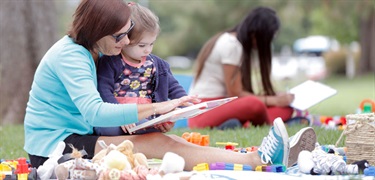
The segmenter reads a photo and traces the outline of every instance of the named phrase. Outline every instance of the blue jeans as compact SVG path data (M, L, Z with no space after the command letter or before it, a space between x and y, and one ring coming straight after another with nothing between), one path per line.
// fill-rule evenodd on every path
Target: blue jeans
M129 135L129 133L125 133L121 128L121 127L117 126L119 127L94 127L94 134L101 136L116 136L125 135ZM147 128L138 130L132 133L132 135L137 135L150 133L155 132L161 132L160 130L153 127L149 127ZM136 123L136 125L141 124L149 120L145 119Z

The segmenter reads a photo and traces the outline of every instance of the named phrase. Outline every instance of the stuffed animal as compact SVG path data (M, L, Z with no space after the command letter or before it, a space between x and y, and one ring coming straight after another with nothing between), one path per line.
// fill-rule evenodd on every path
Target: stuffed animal
M311 152L305 150L300 152L298 158L298 165L300 172L307 174L318 175L349 174L358 174L364 170L369 164L366 160L360 161L349 165L345 162L341 156L336 155L332 153L328 153L322 150L320 146L318 146Z
M104 158L106 156L112 151L115 150L121 153L126 156L127 160L128 161L130 165L130 169L132 169L138 166L142 165L148 168L147 160L146 156L142 153L134 153L133 150L134 146L132 142L128 140L126 140L117 146L111 144L107 146L104 141L98 141L99 144L103 149L93 157L92 162L95 163L103 163L104 160L107 159L108 162L108 158Z
M185 164L184 159L176 154L169 152L164 155L160 169L150 168L148 166L147 159L145 155L141 153L134 153L133 150L134 147L132 141L126 140L117 146L111 144L107 146L103 141L98 141L103 150L96 154L91 161L87 159L82 159L82 150L79 151L71 145L69 146L74 150L70 155L73 159L67 161L60 164L55 167L55 172L57 179L61 180L69 179L91 179L108 180L145 179L148 177L157 176L161 177L170 174L181 172L183 171Z
M42 164L44 165L39 166L37 170L37 174L40 179L43 180L47 180L55 177L54 173L53 173L55 168L58 164L58 162L59 158L64 154L62 154L65 148L65 143L62 141L58 143L58 144L54 151L49 155L49 159Z
M129 174L135 177L138 175L132 170L137 166L145 166L147 170L147 158L143 154L137 153L133 154L133 143L127 140L117 146L112 144L108 146L103 142L100 142L102 147L106 147L91 160L81 158L84 154L80 153L85 151L79 151L71 145L70 145L73 150L68 159L73 158L72 160L69 160L60 164L55 167L55 172L57 179L61 180L70 178L73 179L122 179L121 177L125 174Z
M159 169L159 173L163 175L164 174L175 173L182 172L185 166L185 162L183 158L180 156L176 154L171 152L167 152L163 157L163 160L161 165Z
M154 175L159 172L155 169L150 169L148 166L147 159L145 155L141 153L134 153L133 150L134 146L132 142L128 140L125 140L117 146L111 144L107 146L104 141L98 141L99 145L104 148L92 158L92 162L100 164L103 170L98 178L102 180L113 179L119 180L122 179L146 179L146 176L150 174Z
M69 178L70 176L70 179L97 179L99 175L102 171L103 169L99 164L90 162L88 159L83 159L82 156L83 156L82 151L80 151L73 147L74 146L70 144L68 145L72 148L72 152L70 155L72 159L64 162L60 164L55 167L55 173L58 180L65 180Z

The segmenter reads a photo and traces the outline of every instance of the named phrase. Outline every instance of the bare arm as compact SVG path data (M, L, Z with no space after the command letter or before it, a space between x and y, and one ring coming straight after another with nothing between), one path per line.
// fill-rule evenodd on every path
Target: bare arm
M240 70L238 66L223 64L223 69L225 81L226 90L227 90L229 96L236 96L241 97L251 95L255 95L243 89ZM287 106L294 100L294 96L293 94L285 93L279 93L273 96L256 95L259 99L260 100L268 106L280 106L282 107Z
M223 64L222 66L223 68L225 84L228 95L230 96L245 97L243 96L253 95L253 94L243 89L242 83L241 80L241 75L239 67L237 66L227 64Z

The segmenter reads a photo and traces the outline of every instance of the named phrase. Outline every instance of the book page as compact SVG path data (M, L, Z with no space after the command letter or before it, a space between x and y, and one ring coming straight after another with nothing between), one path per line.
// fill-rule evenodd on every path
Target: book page
M133 132L137 130L145 128L153 125L158 124L165 122L174 122L181 119L194 117L207 111L217 107L230 101L237 98L238 97L229 97L231 98L226 98L204 102L190 106L178 109L175 110L163 115L161 115L158 117L145 122L134 127L129 129L129 132Z
M324 84L310 80L308 80L298 85L290 90L289 93L296 95L294 101L289 105L292 107L303 111L332 96L336 94L337 90L330 87Z

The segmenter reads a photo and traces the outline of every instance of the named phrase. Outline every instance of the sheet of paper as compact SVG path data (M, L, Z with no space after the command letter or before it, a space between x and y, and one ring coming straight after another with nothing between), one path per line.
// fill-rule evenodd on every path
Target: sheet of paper
M302 83L291 89L290 90L289 92L295 95L295 100L291 103L291 107L298 109L303 111L311 107L328 98L336 94L337 90L319 82L311 81L313 80L309 80Z

